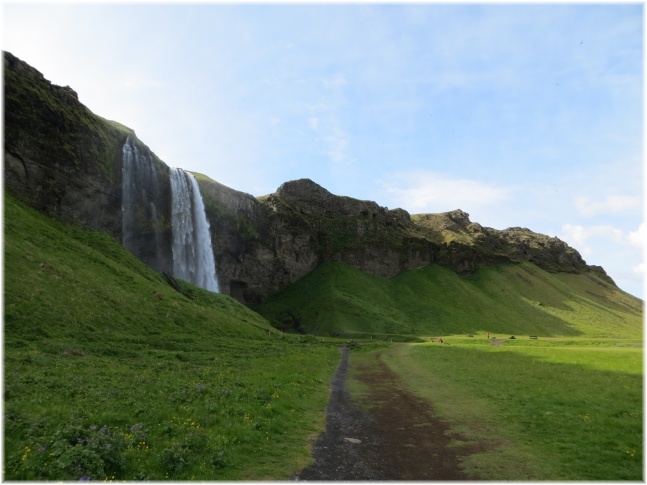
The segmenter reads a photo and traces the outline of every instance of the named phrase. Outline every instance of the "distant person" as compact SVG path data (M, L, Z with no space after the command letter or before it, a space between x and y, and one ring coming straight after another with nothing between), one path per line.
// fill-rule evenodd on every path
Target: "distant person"
M491 333L487 332L487 339L490 339L490 334Z
M443 339L441 338L439 338L439 343L443 344L441 343L443 343Z

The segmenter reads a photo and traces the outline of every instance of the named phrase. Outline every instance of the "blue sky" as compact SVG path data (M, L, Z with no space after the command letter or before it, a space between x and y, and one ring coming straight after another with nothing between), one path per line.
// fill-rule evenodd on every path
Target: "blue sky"
M206 174L225 185L258 196L273 192L285 181L308 177L335 194L375 201L390 208L402 207L412 213L441 212L461 208L477 223L498 229L519 226L562 239L577 249L589 264L602 265L622 289L642 297L644 270L642 251L646 230L643 221L643 4L432 4L209 4L50 3L4 2L2 47L31 64L56 84L73 86L82 102L98 115L127 124L167 164Z

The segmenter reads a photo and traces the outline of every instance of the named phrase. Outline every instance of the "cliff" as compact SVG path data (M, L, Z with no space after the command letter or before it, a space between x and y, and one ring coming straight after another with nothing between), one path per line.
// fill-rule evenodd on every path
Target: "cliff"
M462 274L472 273L486 264L530 262L548 271L577 273L593 271L611 281L601 268L587 266L577 251L561 241L519 227L499 231L470 222L468 214L460 210L439 214L412 215L401 209L390 210L375 203L332 194L311 180L285 182L275 193L258 198L227 187L200 174L194 174L198 180L210 226L221 291L247 304L263 301L268 295L288 286L326 262L343 262L370 274L389 277L405 270L436 263ZM110 234L154 270L167 271L172 266L169 167L138 139L133 130L95 115L81 103L72 88L53 85L38 71L5 51L4 56L5 95L5 119L4 168L5 190L49 216ZM128 159L132 165L132 176L125 178L122 170ZM125 239L124 225L133 228Z
M166 263L162 263L153 243L153 219L148 208L143 205L132 224L138 224L131 241L123 241L123 179L122 174L124 146L129 139L132 148L149 160L148 165L159 172L159 184L142 184L142 179L131 181L140 186L141 199L154 198L168 202L161 205L158 217L164 233L161 237L170 242L170 185L168 179L168 167L136 138L134 131L116 122L108 121L93 113L79 101L72 88L53 85L38 71L9 53L4 52L4 189L48 216L67 222L79 224L89 229L107 233L122 242L148 265L159 271L168 270ZM167 250L164 255L167 260L170 256Z

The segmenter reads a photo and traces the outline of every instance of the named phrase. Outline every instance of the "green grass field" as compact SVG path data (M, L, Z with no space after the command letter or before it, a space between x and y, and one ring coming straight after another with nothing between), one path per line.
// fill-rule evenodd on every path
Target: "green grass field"
M286 336L274 330L263 318L225 295L213 294L178 281L183 293L174 290L111 238L57 224L5 196L4 353L4 478L9 480L148 479L250 480L257 479L288 479L311 460L308 439L323 428L329 379L340 358L335 343L328 344L311 337Z
M167 479L228 480L287 479L309 462L308 439L322 429L328 379L337 361L338 352L321 346L256 340L219 340L208 338L209 351L193 344L179 344L177 350L167 351L153 348L134 350L125 345L121 355L109 356L86 353L71 348L54 351L34 345L21 351L13 350L5 353L5 479L72 480L81 478L127 480L141 479L160 480Z
M447 336L444 343L401 344L382 351L385 360L403 379L411 391L429 401L437 413L451 425L456 446L479 443L485 451L467 457L463 467L472 476L493 480L643 480L643 475L643 364L642 341L633 339L590 339L508 340L499 347L491 346L484 336L472 339ZM361 360L364 354L354 354L354 358Z
M353 333L428 335L465 334L488 331L522 335L614 337L629 336L642 338L642 301L601 280L592 273L581 274L549 273L530 263L486 267L469 276L461 276L448 269L432 265L404 272L390 279L368 275L341 263L329 263L321 266L298 282L271 297L258 311L277 327L288 326L297 317L302 327L312 333L349 335Z
M4 195L4 478L11 480L136 480L234 480L287 479L310 462L310 440L324 428L329 381L338 362L340 340L285 334L276 330L264 317L224 295L213 294L177 280L178 292L108 236L79 230L53 221ZM589 275L549 274L530 264L487 268L467 278L436 266L405 272L391 280L369 276L343 265L329 263L270 300L260 311L280 328L287 311L296 312L304 328L320 334L334 333L364 339L357 360L377 347L414 392L429 400L442 417L453 424L456 447L467 441L487 444L487 451L470 457L464 464L468 472L490 479L586 479L642 479L642 302ZM421 341L420 335L444 335L448 345L432 343L387 345L387 341ZM492 348L483 336L486 330L505 338L515 333L518 338Z

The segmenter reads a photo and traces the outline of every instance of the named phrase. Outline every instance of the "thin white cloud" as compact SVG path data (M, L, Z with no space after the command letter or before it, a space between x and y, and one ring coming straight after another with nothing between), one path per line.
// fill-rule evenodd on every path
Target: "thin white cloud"
M342 73L337 73L329 78L325 78L321 81L323 86L329 88L336 88L341 86L345 86L347 83L346 77Z
M337 103L331 102L321 102L319 103L305 107L311 113L307 118L308 125L312 131L316 133L317 138L325 143L325 152L329 159L334 164L339 164L353 161L349 153L350 141L350 135L342 126L340 108Z
M631 244L638 247L644 248L647 242L647 224L644 222L642 222L637 230L633 231L628 234L628 238L630 243Z
M324 139L328 146L328 155L331 161L337 164L350 161L348 154L349 138L348 134L341 129L335 124L329 128L329 135L324 137Z
M455 178L449 175L430 171L413 171L394 175L390 180L380 182L387 197L397 205L413 212L442 212L459 208L475 208L494 204L511 199L515 190L512 188L465 178Z
M137 90L143 90L147 89L164 87L164 83L151 77L146 77L139 74L133 74L126 78L122 81L123 85L126 89Z
M571 245L577 248L585 255L592 255L596 252L592 247L596 245L591 243L591 239L600 240L611 240L616 243L623 244L628 243L624 231L608 224L604 225L585 226L574 224L566 224L562 226L563 235L559 236Z
M602 265L608 273L620 287L637 296L642 297L642 284L646 266L644 262L635 263L642 260L642 252L640 248L645 239L645 226L643 222L638 230L629 232L623 230L618 227L608 224L585 226L577 224L567 224L562 227L562 234L558 236L581 253L590 264Z
M637 196L609 196L602 200L594 201L585 196L580 196L575 198L575 205L579 213L584 216L589 217L602 214L610 214L623 212L640 207L641 201L641 197Z
M647 224L644 222L642 222L637 230L629 233L628 236L629 243L633 246L640 248L644 251L644 249L647 243ZM643 275L647 274L646 267L644 261L634 266L633 265L632 270L634 274ZM643 255L644 258L644 252Z
M317 131L319 127L319 118L315 116L311 116L313 117L309 117L307 120L309 126L312 130Z

